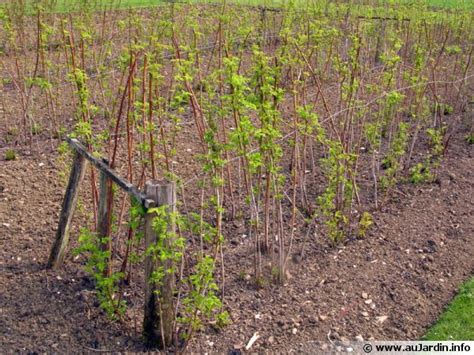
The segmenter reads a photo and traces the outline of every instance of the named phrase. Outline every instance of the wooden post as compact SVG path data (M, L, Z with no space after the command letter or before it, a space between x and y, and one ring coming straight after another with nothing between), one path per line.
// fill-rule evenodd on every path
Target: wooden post
M145 258L145 293L144 334L148 342L161 345L162 347L171 346L173 339L174 331L173 327L174 323L174 299L173 295L175 287L175 277L174 273L165 273L159 292L159 296L155 293L157 286L150 282L150 278L157 267L162 266L164 270L169 270L173 268L173 263L170 259L161 266L159 260L153 260L153 256L147 255ZM168 206L168 213L175 213L176 197L176 183L167 182L150 181L146 183L145 192L147 198L155 201L157 207L164 206ZM152 245L156 244L158 238L151 225L156 214L152 213L147 213L145 217L145 240L146 250ZM171 236L175 231L175 226L171 218L168 227ZM171 248L174 241L167 238L164 245Z
M261 30L262 42L263 46L266 42L265 40L266 34L266 9L263 5L260 9L261 14L260 15L260 19L262 28Z
M381 19L380 26L380 31L378 31L377 35L377 39L375 51L375 55L374 59L375 65L380 65L382 62L381 56L383 52L383 44L385 39L386 21L385 19Z
M55 242L51 250L47 265L48 268L58 268L63 262L67 245L68 245L70 227L72 219L78 196L79 188L80 184L84 177L86 164L86 161L82 155L76 152L75 155L71 172L67 188L62 205L56 238Z
M147 199L146 199L145 195L140 192L136 186L127 181L123 179L112 169L109 166L104 160L98 159L91 154L83 144L76 139L67 137L66 140L75 151L80 154L99 170L104 173L116 184L124 191L135 198L142 203L145 208L149 208L152 201Z
M108 242L104 243L100 242L100 246L103 251L110 251L110 256L107 260L107 265L103 275L107 276L111 276L112 241L110 237L110 230L113 194L112 187L112 181L105 172L101 170L100 173L100 177L98 219L97 233L99 239L108 238ZM103 158L103 162L108 165L108 161Z

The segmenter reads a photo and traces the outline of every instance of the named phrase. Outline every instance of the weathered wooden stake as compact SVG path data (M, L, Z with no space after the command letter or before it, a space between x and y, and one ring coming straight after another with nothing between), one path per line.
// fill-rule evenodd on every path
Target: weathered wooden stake
M165 273L162 285L159 290L159 297L156 293L158 287L149 281L153 273L159 266L163 266L164 270L169 270L173 268L173 264L171 260L166 261L164 265L160 265L160 260L153 260L153 256L149 255L145 257L145 300L144 325L144 334L148 342L158 344L163 347L171 345L173 340L174 310L174 304L173 295L175 287L175 277L174 273ZM145 192L147 198L155 201L157 207L164 206L168 206L168 213L175 213L176 195L176 183L167 182L150 181L146 183ZM146 249L157 242L157 236L152 227L152 223L155 216L155 213L147 213L145 217L145 241ZM169 222L169 231L172 236L175 231L175 225ZM166 239L166 247L171 247L174 241Z
M84 177L86 164L86 161L82 155L76 152L75 155L71 172L67 188L62 205L56 238L55 242L51 250L47 265L48 268L56 268L62 265L64 259L66 248L68 244L70 227L79 192L79 187Z
M75 151L80 154L86 159L94 166L102 172L103 172L116 184L124 191L135 198L142 203L145 208L148 208L151 201L146 199L145 195L140 192L136 186L127 181L123 179L112 169L109 166L103 159L97 159L93 154L89 152L85 146L76 139L67 137L66 140Z
M381 57L383 50L383 44L385 37L386 23L385 19L381 19L380 30L377 35L377 39L375 51L375 57L374 59L375 65L379 65L383 62Z
M105 172L101 170L100 173L100 184L99 201L98 220L98 224L97 233L99 238L110 238L106 243L101 243L101 247L103 251L108 251L112 254L112 241L110 237L110 226L111 222L113 193L112 188L112 181ZM104 273L106 277L111 275L111 254L107 261L107 265ZM107 160L103 159L104 163L108 164Z

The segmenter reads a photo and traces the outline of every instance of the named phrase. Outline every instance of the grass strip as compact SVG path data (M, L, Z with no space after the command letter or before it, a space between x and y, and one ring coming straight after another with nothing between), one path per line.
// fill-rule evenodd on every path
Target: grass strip
M423 338L423 340L437 340L441 341L446 340L474 340L474 276L468 281L462 285L458 294L447 307L445 311L441 315L438 321L431 327Z

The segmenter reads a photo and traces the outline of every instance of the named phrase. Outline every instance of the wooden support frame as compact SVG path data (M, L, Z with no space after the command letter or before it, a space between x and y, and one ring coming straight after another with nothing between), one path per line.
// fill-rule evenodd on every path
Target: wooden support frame
M66 249L69 239L69 235L70 227L75 208L77 201L79 191L79 187L84 177L86 168L86 160L80 153L76 152L75 154L71 172L65 196L64 196L55 242L51 250L47 265L48 268L58 268L63 262Z
M155 260L153 255L146 255L145 260L145 303L143 329L144 335L148 343L155 345L159 345L163 348L172 345L174 332L174 301L175 279L174 273L165 272L161 287L158 290L157 286L150 281L155 270L160 266L165 270L173 269L173 263L170 259L161 265L159 260ZM176 209L176 186L174 182L166 182L150 181L146 183L145 191L147 197L156 201L157 207L166 206L169 215L174 214ZM155 213L147 213L145 217L145 250L157 243L158 238L152 226ZM176 227L172 217L168 226L169 235L174 235ZM165 242L167 248L172 248L173 242L172 238L167 238ZM158 291L159 297L156 296Z
M136 199L146 208L153 207L154 201L147 198L143 193L139 191L137 187L120 177L114 170L110 168L106 161L99 159L95 157L89 152L85 146L76 139L67 137L66 139L69 144L74 150L80 154L91 163L99 170L109 178L115 183L123 190Z
M110 224L112 215L113 195L112 183L116 183L122 189L140 202L147 210L145 217L145 242L146 250L157 243L159 237L153 229L153 221L157 214L149 208L165 206L169 216L168 235L164 243L165 248L172 248L174 244L175 227L174 215L176 208L176 183L166 181L147 181L144 194L138 188L120 177L109 165L107 160L94 157L77 139L66 138L68 142L75 151L73 164L66 192L64 198L56 238L49 257L47 265L50 268L56 268L62 265L68 243L71 223L78 196L79 188L85 174L85 168L88 161L100 171L99 208L97 230L99 238L108 238L107 242L102 245L104 251L111 251ZM143 332L148 343L165 347L172 345L174 338L175 315L174 302L175 278L174 272L166 272L174 269L173 260L167 260L162 262L154 256L146 254L145 259L145 302ZM162 283L158 286L151 281L153 273L160 267L166 270ZM108 259L105 276L109 276L111 272L111 265Z
M142 204L145 208L149 208L155 205L154 201L149 199L132 184L120 177L114 170L110 168L107 161L103 159L98 159L91 154L84 145L76 139L67 137L66 139L69 144L75 151L73 164L69 180L63 202L56 237L47 264L47 268L57 268L61 266L63 262L65 253L69 240L69 234L71 223L78 197L79 187L85 175L85 166L88 161L100 171L100 194L99 209L98 230L100 237L107 237L110 235L111 201L112 194L108 192L112 189L112 182L116 183L122 189Z

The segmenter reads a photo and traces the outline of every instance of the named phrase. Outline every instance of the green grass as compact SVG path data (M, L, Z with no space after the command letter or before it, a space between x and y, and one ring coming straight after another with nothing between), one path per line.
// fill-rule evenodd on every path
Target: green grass
M102 9L111 7L116 9L148 7L159 6L171 1L172 0L83 0L48 0L54 3L53 12L65 12L80 9L80 4L87 3L94 9ZM381 4L388 3L391 5L401 4L406 5L426 5L430 7L434 7L454 9L474 10L474 0L379 0ZM288 1L282 0L227 0L228 3L232 3L250 5L272 5L277 6ZM213 2L215 3L223 0L176 0L179 1L197 2L200 3ZM38 2L38 0L26 0L27 12L31 11L34 3ZM374 0L355 0L354 3L362 3L373 4ZM309 0L295 0L300 2L305 5ZM0 7L8 2L0 1Z
M474 340L474 277L473 277L461 287L459 294L457 295L449 305L436 324L429 329L423 340Z
M103 9L108 8L119 9L147 7L151 7L165 4L165 1L159 0L87 0L88 7L95 9ZM77 10L81 8L85 2L84 0L55 0L50 8L52 12L57 12L59 13L72 11ZM27 13L32 11L37 0L25 0L26 7ZM1 2L0 6L2 6Z
M396 3L405 4L405 5L414 4L422 4L430 7L434 7L454 9L466 9L464 10L474 9L474 0L397 0ZM383 2L387 0L382 0Z

